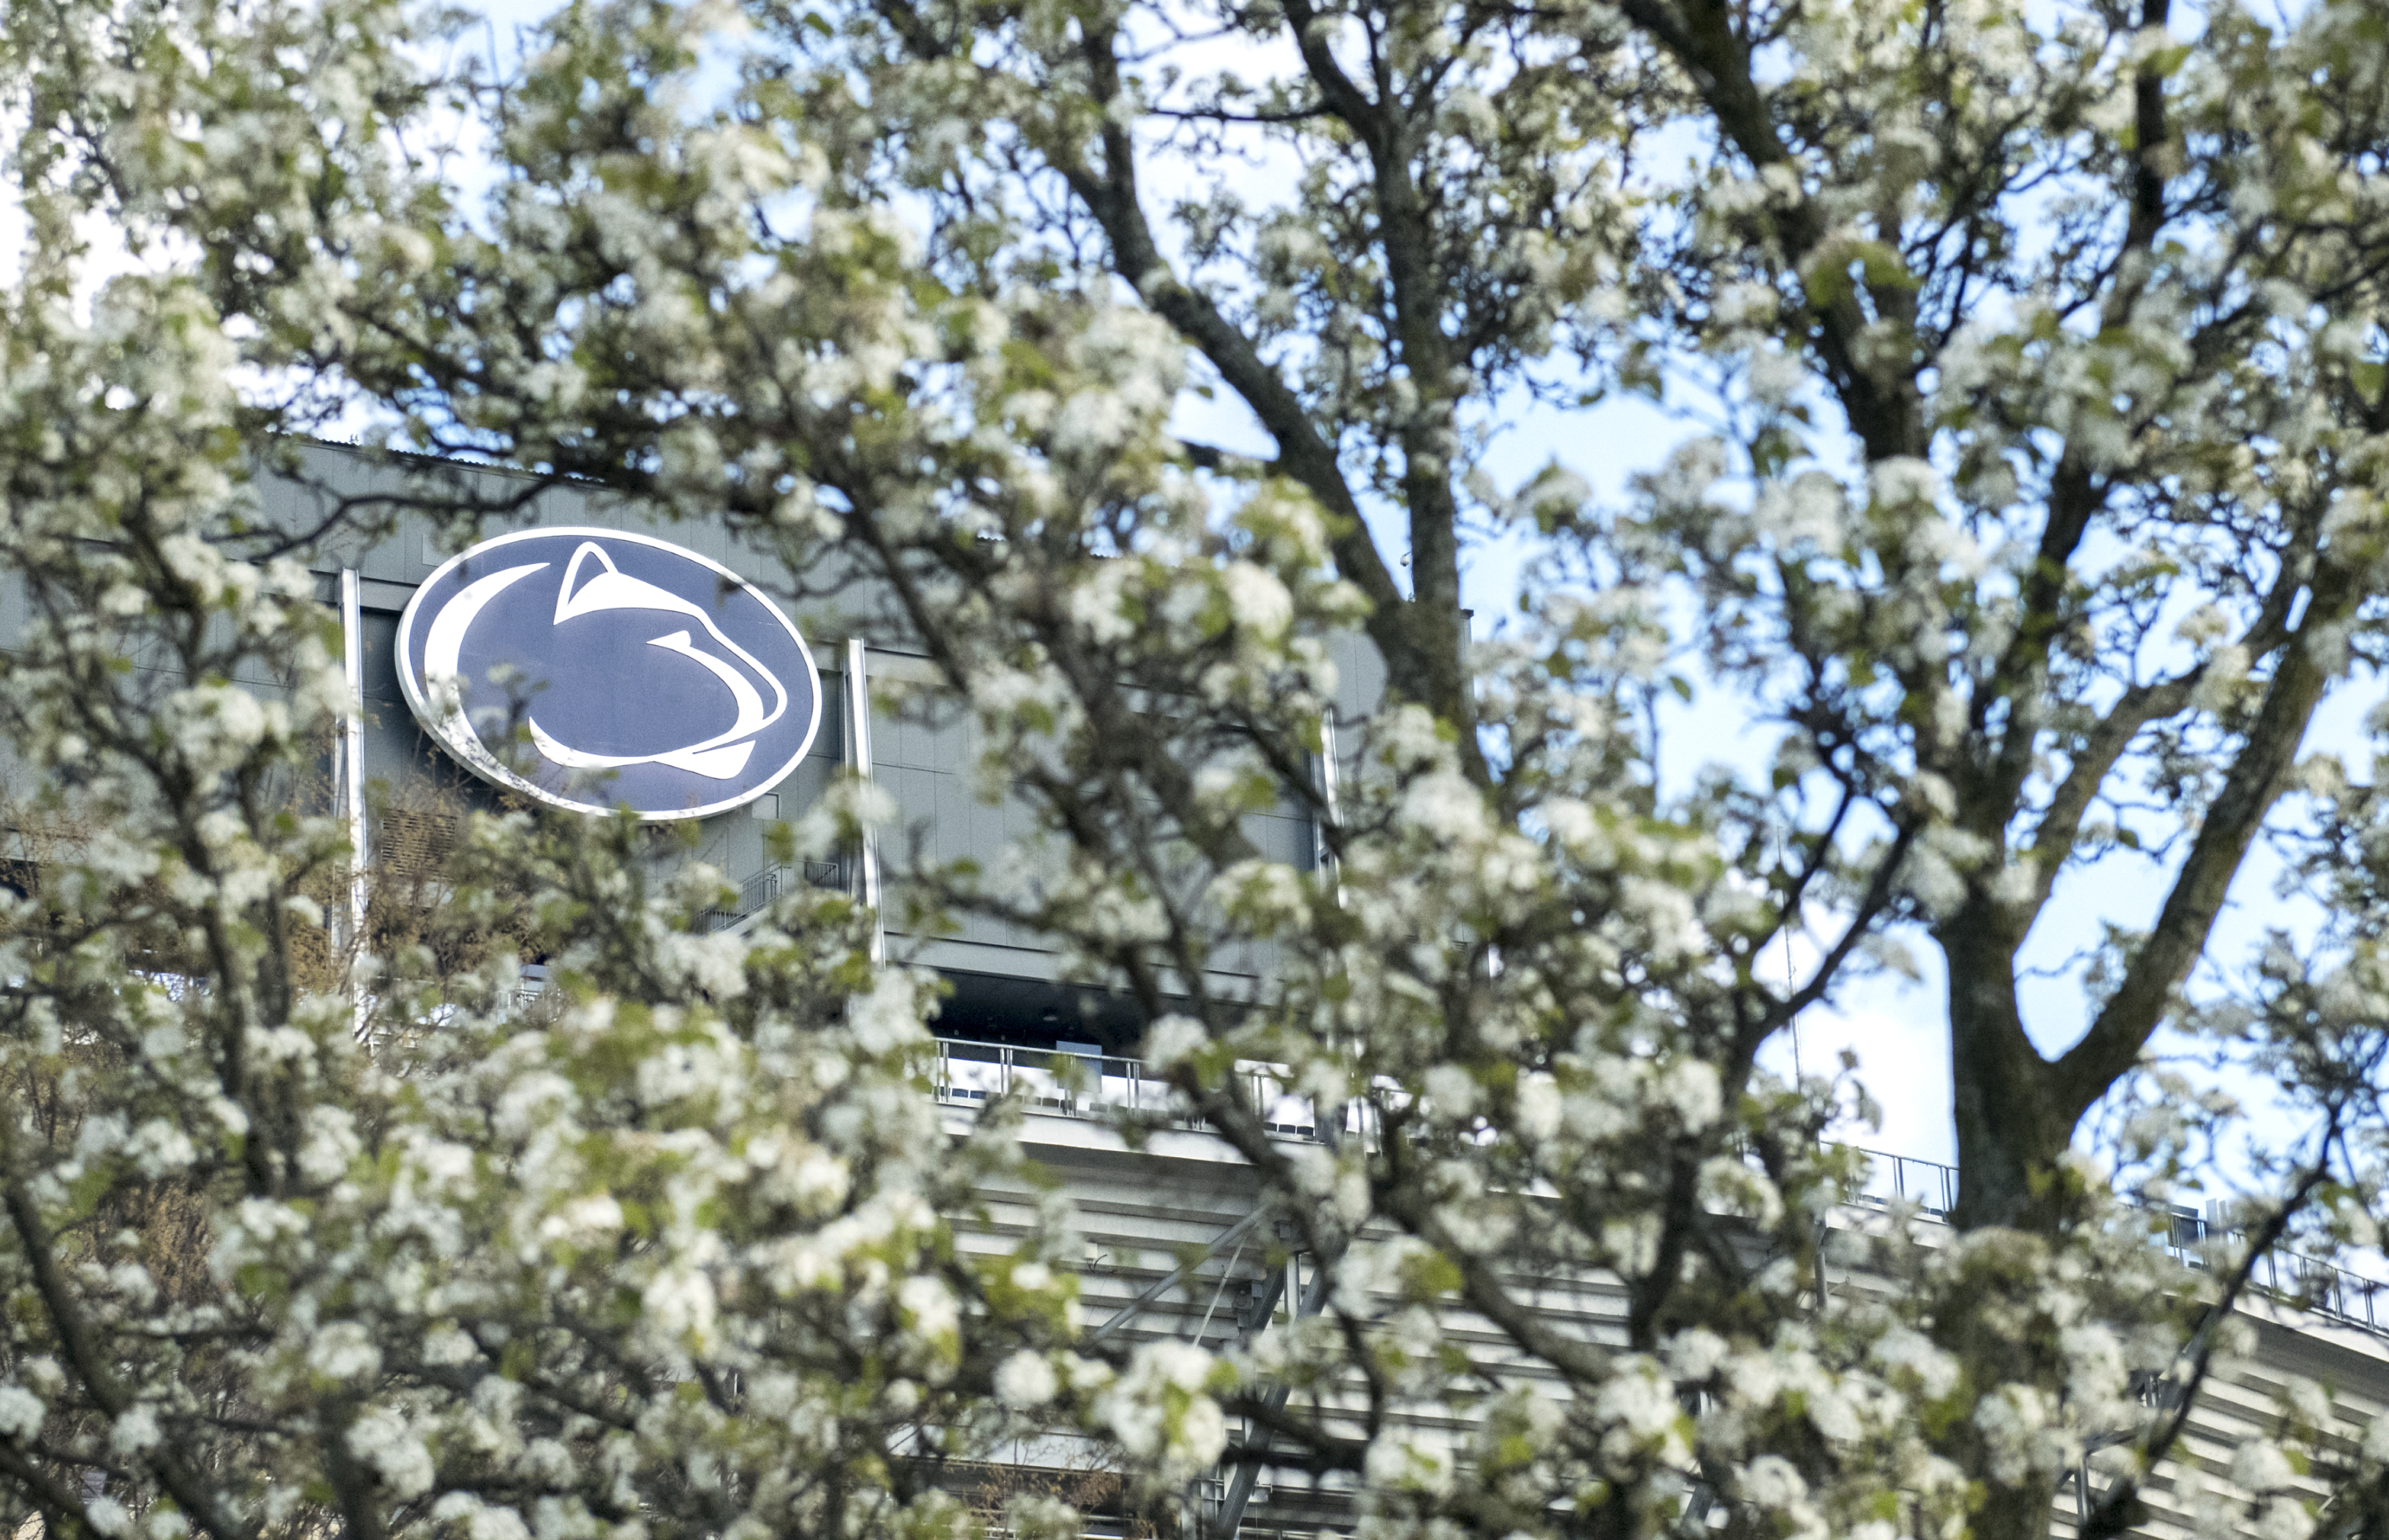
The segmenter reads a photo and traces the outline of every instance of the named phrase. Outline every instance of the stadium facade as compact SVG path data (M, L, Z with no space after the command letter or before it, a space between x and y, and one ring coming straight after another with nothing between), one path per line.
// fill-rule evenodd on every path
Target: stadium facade
M936 682L926 660L905 651L869 583L793 572L718 524L656 522L615 498L512 482L503 471L441 469L478 482L473 502L518 505L466 554L443 545L416 480L355 451L306 446L302 478L264 477L267 514L293 530L316 526L336 498L388 494L396 518L373 541L324 543L314 559L320 598L340 611L351 678L364 709L344 731L333 779L369 860L419 859L436 851L454 809L514 795L569 807L599 783L657 821L695 826L694 853L735 882L741 897L713 922L732 928L793 882L882 899L879 851L867 847L791 868L772 860L766 829L813 806L843 769L864 773L893 796L894 833L927 861L998 860L1028 827L1026 808L979 800L975 735L966 713L885 708L890 690ZM1164 1089L1136 1064L1140 1024L1118 999L1065 983L1053 949L995 922L966 918L949 933L884 935L885 955L937 969L953 987L939 1022L933 1090L959 1131L990 1098L1019 1092L1031 1150L1060 1178L1081 1220L1089 1318L1123 1342L1169 1336L1225 1348L1318 1303L1308 1258L1282 1258L1250 1175L1225 1145L1189 1126L1130 1150L1097 1114L1103 1102L1156 1102ZM2355 1287L2321 1291L2322 1307L2293 1311L2260 1297L2243 1306L2262 1346L2254 1365L2210 1386L2192 1424L2188 1457L2219 1475L2238 1445L2269 1422L2290 1376L2331 1385L2353 1439L2389 1399L2389 1320ZM1289 1471L1244 1470L1203 1483L1194 1519L1205 1535L1309 1536L1350 1522L1345 1497ZM1078 1497L1098 1524L1124 1534L1137 1520L1103 1501L1099 1450L1058 1440L1015 1448L1013 1464L975 1473L993 1492L1041 1486ZM1624 1295L1597 1279L1553 1279L1542 1298L1588 1334L1623 1339ZM557 659L556 689L512 701L473 697L468 684L510 646ZM1945 1209L1955 1184L1945 1166L1885 1158L1875 1165L1880 1192ZM1253 836L1271 858L1309 867L1322 847L1308 815L1290 809L1254 820ZM1355 642L1343 647L1338 720L1364 720L1383 681L1373 655ZM537 754L501 763L475 733L507 713L528 717ZM1310 1110L1255 1073L1281 1139L1319 1139ZM2190 1534L2201 1527L2164 1480L2152 1490L2153 1534ZM990 1192L989 1246L1003 1245L1035 1199L1028 1192ZM2056 1531L2065 1534L2101 1480L2093 1460L2062 1491ZM1834 1221L1855 1232L1875 1217L1861 1204ZM2201 1221L2185 1214L2176 1233L2187 1254ZM1488 1327L1475 1344L1498 1356L1502 1343ZM1867 1288L1855 1274L1827 1278L1828 1288ZM1054 1075L1057 1054L1078 1060L1076 1075Z

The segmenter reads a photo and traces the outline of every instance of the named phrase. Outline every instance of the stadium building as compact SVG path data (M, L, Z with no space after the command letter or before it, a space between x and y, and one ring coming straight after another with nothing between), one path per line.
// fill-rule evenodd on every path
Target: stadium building
M842 889L877 904L882 878L874 848L791 869L771 860L765 829L811 807L842 768L864 773L893 795L902 834L926 859L995 861L1028 826L1026 810L977 799L974 732L965 713L884 709L890 687L936 682L926 660L902 650L869 584L799 578L720 526L649 522L620 500L527 483L513 522L461 555L441 546L428 514L401 511L391 532L368 543L327 544L315 560L320 596L340 612L351 679L364 710L344 732L333 780L371 861L428 861L450 835L455 809L513 795L572 808L593 771L650 819L696 826L696 853L736 882L741 899L713 923L733 928L791 883ZM1104 1101L1152 1105L1164 1094L1134 1059L1142 1025L1118 999L1068 985L1037 937L968 919L951 934L885 934L886 955L936 968L953 987L939 1022L934 1090L958 1129L991 1097L1022 1093L1032 1152L1061 1177L1085 1231L1084 1303L1102 1334L1126 1341L1167 1335L1224 1348L1319 1302L1308 1257L1283 1257L1249 1175L1222 1143L1190 1126L1131 1152L1094 1114ZM2237 1445L2272 1419L2282 1377L2299 1375L2333 1386L2341 1407L2367 1418L2389 1401L2389 1322L2357 1281L2329 1279L2319 1306L2297 1311L2261 1297L2244 1306L2263 1343L2257 1368L2209 1388L2193 1426L2190 1456L2220 1473ZM1206 1536L1310 1536L1350 1522L1345 1498L1291 1471L1244 1470L1205 1483L1194 1519ZM348 450L307 447L304 482L267 478L268 513L293 530L320 523L330 492L405 500L420 490L381 463ZM1099 1450L1062 1441L1016 1449L1016 1463L965 1474L994 1495L1038 1486L1074 1499L1117 1534L1139 1526L1105 1492ZM520 655L546 660L550 686L527 705L536 759L501 764L476 740L475 721L527 703L443 686ZM1623 1293L1581 1279L1552 1280L1544 1298L1593 1336L1622 1331ZM1955 1173L1928 1162L1884 1157L1875 1163L1877 1191L1947 1210ZM1320 859L1319 831L1301 811L1257 818L1253 833L1270 856L1303 867ZM1383 680L1373 655L1356 640L1342 649L1338 720L1365 720ZM1278 1138L1297 1142L1321 1137L1311 1110L1254 1071ZM2102 1483L2095 1468L2079 1471L2060 1495L2060 1534ZM2171 1508L2159 1483L2153 1534L2191 1534L2196 1515ZM998 1244L1007 1214L1025 1223L1028 1194L990 1193ZM506 500L506 473L447 469L478 481L477 502ZM2199 1216L2182 1214L2174 1239L2187 1255L2203 1233ZM2278 1295L2315 1296L2312 1281L2274 1276ZM1075 1090L1054 1075L1057 1054L1080 1061ZM1871 1218L1862 1206L1838 1220L1855 1230ZM1835 1277L1827 1287L1866 1288L1864 1277ZM1489 1327L1477 1341L1491 1355L1501 1345Z

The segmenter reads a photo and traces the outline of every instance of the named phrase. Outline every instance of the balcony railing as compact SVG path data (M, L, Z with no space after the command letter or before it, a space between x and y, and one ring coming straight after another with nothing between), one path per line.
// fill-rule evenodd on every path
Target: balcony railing
M2275 1247L2257 1257L2251 1274L2251 1286L2267 1297L2292 1304L2318 1316L2379 1335L2389 1336L2389 1309L2383 1308L2379 1296L2389 1285L2332 1263ZM2167 1237L2167 1251L2187 1266L2203 1270L2212 1266L2205 1253L2205 1243L2232 1234L2189 1209L2175 1207Z
M1873 1205L1911 1204L1926 1215L1940 1220L1954 1207L1958 1190L1958 1168L1938 1162L1862 1148L1858 1151L1870 1161L1866 1184L1859 1195L1859 1201Z
M1190 1128L1200 1124L1183 1116L1182 1103L1167 1082L1147 1074L1139 1059L1105 1054L1092 1045L1065 1045L1058 1050L1037 1049L939 1037L932 1074L933 1088L940 1101L974 1106L1017 1092L1029 1109L1056 1115L1090 1117L1112 1111L1162 1114ZM1312 1140L1320 1137L1309 1100L1293 1095L1265 1068L1242 1069L1252 1103L1264 1109L1267 1130L1280 1138ZM1073 1075L1058 1072L1057 1063L1077 1071Z
M1030 1110L1051 1115L1093 1119L1116 1111L1160 1115L1180 1127L1199 1128L1168 1082L1147 1073L1139 1059L1104 1053L1093 1044L1064 1044L1053 1050L939 1037L936 1040L931 1081L938 1100L965 1108L1017 1093ZM2261 1294L2335 1322L2389 1338L2389 1310L2378 1297L2389 1285L2328 1262L2276 1249L2259 1257L2251 1282ZM1949 1164L1860 1148L1870 1166L1857 1202L1872 1206L1910 1205L1930 1220L1944 1221L1957 1200L1959 1171ZM1293 1094L1266 1066L1240 1066L1252 1103L1265 1109L1268 1130L1282 1139L1318 1140L1322 1134L1309 1100ZM2193 1210L2175 1207L2166 1236L2166 1250L2191 1268L2208 1267L2205 1246L2224 1234Z

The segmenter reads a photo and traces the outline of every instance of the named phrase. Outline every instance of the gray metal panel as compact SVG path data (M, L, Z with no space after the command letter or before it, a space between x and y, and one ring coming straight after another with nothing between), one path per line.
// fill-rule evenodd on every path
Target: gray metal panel
M956 704L915 690L901 709L875 711L873 732L875 775L898 805L897 823L882 836L882 859L898 884L890 918L901 916L901 885L903 872L975 862L984 883L1007 875L1030 850L1038 830L1028 807L1010 796L990 807L978 797L977 760L983 744L972 715ZM965 914L947 935L959 942L1039 952L1050 950L1034 935L999 921Z
M1328 655L1337 667L1338 678L1334 702L1339 719L1346 723L1362 723L1382 706L1388 677L1382 657L1364 634L1344 630L1328 636Z
M802 575L790 572L760 536L734 536L724 522L698 519L676 520L605 491L568 484L548 486L519 509L482 518L480 536L541 526L588 526L652 533L731 567L786 607L822 662L830 643L851 633L888 634L889 604L883 586L865 580L842 558L825 557ZM330 514L337 497L377 496L430 502L454 496L486 505L509 503L533 480L516 472L405 457L388 461L356 449L316 443L283 445L305 485L275 473L271 459L256 479L258 493L267 523L293 532L316 527ZM367 605L404 602L374 590L386 583L409 592L454 552L440 534L449 522L391 505L388 531L371 540L354 536L324 541L309 559L319 573L352 567L365 579Z
M1010 875L1040 839L1035 814L1016 795L983 804L976 761L982 741L966 711L926 706L935 680L925 660L875 646L872 657L891 683L915 685L905 709L875 713L877 775L898 804L898 821L882 841L891 872L900 874L913 856L933 864L972 859L990 876ZM392 504L384 533L328 540L307 554L327 605L342 567L359 572L363 615L364 770L398 800L495 807L496 793L441 755L415 725L398 686L393 651L397 616L415 588L451 552L437 537L441 520ZM620 497L569 486L548 488L504 520L490 519L483 533L540 525L580 525L650 531L729 566L780 599L797 620L818 663L833 663L847 635L896 636L884 591L874 581L842 580L833 562L797 575L752 541L735 541L722 522L654 518ZM341 496L440 499L450 485L484 505L507 500L531 483L509 471L415 460L391 461L342 446L292 442L262 456L255 490L266 524L296 534L323 523ZM1056 958L1038 938L1000 922L971 917L946 937L908 937L908 953L939 965L1025 978L1053 978ZM767 821L744 808L701 825L696 850L735 883L765 872ZM781 818L799 818L825 790L843 761L843 711L831 709L805 761L775 792ZM1329 644L1339 668L1338 714L1355 723L1376 706L1384 673L1364 638L1338 635ZM1269 858L1308 867L1313 851L1309 821L1291 810L1249 818L1246 830ZM30 621L20 581L0 579L0 646L8 645ZM158 686L172 686L165 658L150 658ZM824 668L824 694L842 694L843 674ZM244 681L269 693L284 686L262 674ZM302 480L275 474L286 454ZM1345 736L1348 755L1360 736Z

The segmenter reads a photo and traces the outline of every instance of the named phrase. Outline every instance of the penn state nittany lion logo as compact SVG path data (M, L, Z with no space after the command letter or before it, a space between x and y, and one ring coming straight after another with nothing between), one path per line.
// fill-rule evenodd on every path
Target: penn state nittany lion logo
M459 759L484 778L556 807L596 813L626 806L648 821L708 816L749 801L784 779L809 750L822 714L819 679L802 638L769 597L716 562L648 536L591 528L543 528L485 541L441 566L416 592L401 617L398 643L400 681L418 720Z

